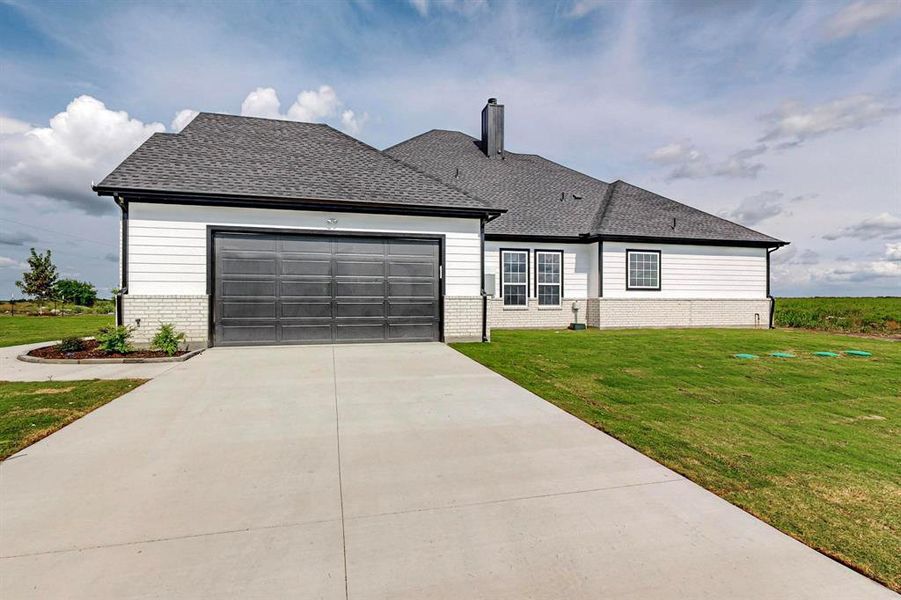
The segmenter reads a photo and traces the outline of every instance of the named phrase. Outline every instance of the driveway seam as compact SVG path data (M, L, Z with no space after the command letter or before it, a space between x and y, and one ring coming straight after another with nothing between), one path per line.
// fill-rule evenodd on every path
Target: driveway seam
M348 594L347 559L346 544L345 517L344 515L343 486L341 463L340 430L338 399L338 391L337 370L334 344L331 349L333 368L333 385L335 405L337 461L341 525L342 537L342 550L344 569L344 577L345 599L347 600Z
M474 507L520 501L524 501L607 491L613 490L687 481L683 476L678 478L631 484L586 489L508 498L433 507L428 507L346 517L349 520L358 520L415 513Z
M241 533L279 529L334 522L338 519L321 519L312 521L302 521L287 523L208 532L167 537L155 538L108 544L100 544L88 546L50 550L11 555L0 556L0 560L12 559L46 555L57 554L131 546L189 539Z

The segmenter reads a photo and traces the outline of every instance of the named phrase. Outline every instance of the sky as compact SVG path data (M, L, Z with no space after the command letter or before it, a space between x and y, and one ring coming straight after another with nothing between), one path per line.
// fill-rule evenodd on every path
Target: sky
M479 135L480 111L489 96L506 105L505 146L512 152L536 153L605 181L624 180L792 243L772 255L774 295L901 295L901 0L849 2L676 2L425 0L281 3L205 2L95 2L47 3L0 0L0 297L21 297L15 286L30 248L51 249L62 276L92 281L104 296L117 284L118 207L89 189L155 131L179 131L198 110L325 122L381 149L435 127Z

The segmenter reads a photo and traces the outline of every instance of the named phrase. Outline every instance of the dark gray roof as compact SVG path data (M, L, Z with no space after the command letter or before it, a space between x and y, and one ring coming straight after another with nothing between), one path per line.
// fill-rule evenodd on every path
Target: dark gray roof
M480 141L459 131L432 130L389 148L385 152L444 181L482 198L491 205L509 210L486 226L486 233L531 236L550 236L573 237L584 235L686 239L780 244L779 240L624 182L606 183L536 155L505 152L503 159L489 158L481 151Z
M154 134L97 186L98 191L138 190L142 191L382 204L484 210L488 205L477 197L447 184L326 125L207 113L201 113L178 134Z

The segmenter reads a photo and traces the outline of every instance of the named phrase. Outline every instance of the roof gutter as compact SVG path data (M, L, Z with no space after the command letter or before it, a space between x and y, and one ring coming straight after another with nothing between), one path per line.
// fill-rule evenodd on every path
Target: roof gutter
M678 244L772 248L778 248L789 244L789 242L775 240L771 241L710 239L700 238L685 238L620 235L599 235L581 234L574 236L550 236L495 233L486 233L486 239L497 241L510 241L537 242L542 241L566 243L591 243L601 241L614 241L663 244Z
M432 205L418 205L376 202L362 202L349 200L303 197L305 198L288 198L284 197L161 191L93 186L93 190L100 196L128 195L128 201L167 204L184 204L260 208L300 209L341 212L362 212L396 214L459 217L473 217L494 219L504 213L507 209L468 207L455 207Z

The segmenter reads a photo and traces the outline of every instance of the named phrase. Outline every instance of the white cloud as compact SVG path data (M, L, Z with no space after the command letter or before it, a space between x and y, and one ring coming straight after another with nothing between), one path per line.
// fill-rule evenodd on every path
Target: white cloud
M317 91L302 91L293 105L289 108L287 116L292 120L308 122L315 122L335 115L341 103L332 87L327 85L321 85Z
M26 232L0 231L0 245L19 246L38 241L36 237Z
M878 0L874 1L861 1L855 2L843 8L825 23L825 32L828 37L835 39L849 36L895 18L901 15L901 3L896 0Z
M753 226L765 220L783 213L786 209L782 201L784 193L775 190L763 192L743 199L735 209L722 215L744 225Z
M672 167L667 179L697 179L711 177L742 178L755 178L763 166L760 162L751 162L752 158L766 151L766 146L760 146L740 151L735 153L723 160L713 160L704 152L700 150L688 141L672 143L658 148L651 153L648 158L656 163Z
M574 0L564 12L565 16L572 18L581 18L601 8L606 2L606 0Z
M280 113L280 103L276 91L272 88L259 88L249 93L241 105L241 116L247 116L258 117L275 119L284 118Z
M23 268L27 266L26 264L19 261L10 257L0 256L0 268Z
M420 15L424 17L428 15L429 7L429 0L409 0L411 5Z
M368 120L369 117L367 113L357 116L352 110L348 109L343 111L341 115L342 129L350 135L357 135Z
M178 112L177 112L171 124L172 131L179 132L195 118L199 113L198 111L191 109L184 109Z
M887 243L885 246L885 256L887 260L894 261L901 261L901 242L896 243Z
M258 88L249 94L242 103L241 115L307 122L322 122L338 116L339 111L344 105L332 87L328 85L322 85L316 90L307 90L299 93L295 102L284 115L280 110L281 103L274 88ZM344 109L340 114L341 128L350 135L358 135L369 118L367 113L358 114L350 109Z
M488 0L409 0L409 4L423 17L428 17L431 7L468 16L487 8L488 4Z
M830 268L813 274L813 279L831 283L867 282L885 279L893 280L898 277L898 283L901 284L901 262L886 260L879 260L868 262L855 262Z
M769 124L769 129L759 141L785 140L784 146L797 145L808 139L847 129L861 129L873 125L898 112L899 108L868 94L858 94L808 108L797 102L787 102L774 112L765 115L761 118Z
M4 116L0 116L0 135L4 136L24 133L33 127L29 124L20 120Z
M824 235L824 239L835 240L842 238L853 238L861 240L867 240L877 238L895 239L901 237L901 218L886 212L873 217L866 218L858 222L844 227L837 231Z
M127 112L109 110L100 100L84 95L74 99L65 110L50 119L49 127L33 128L3 137L3 161L0 167L0 183L6 191L22 195L40 196L68 203L87 213L99 214L113 210L112 202L100 198L90 189L91 181L99 181L123 159L151 135L166 130L161 123L145 123L130 117Z

